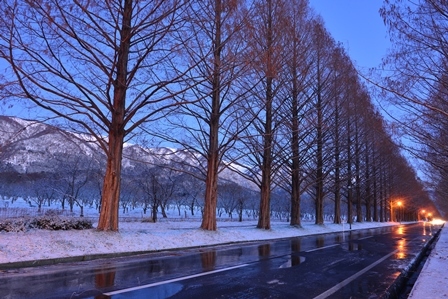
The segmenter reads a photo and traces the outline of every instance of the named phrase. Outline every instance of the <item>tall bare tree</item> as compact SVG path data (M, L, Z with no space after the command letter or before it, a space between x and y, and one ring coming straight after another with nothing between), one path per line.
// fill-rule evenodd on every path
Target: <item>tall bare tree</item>
M242 116L247 109L247 103L244 97L248 88L242 84L241 78L248 68L245 40L242 30L247 26L249 9L245 1L206 0L208 1L191 1L190 9L186 13L188 22L185 31L181 31L178 38L186 46L181 54L183 58L191 62L194 66L187 74L188 79L195 87L182 94L183 98L194 99L195 103L191 105L182 105L177 113L167 120L164 124L168 131L162 138L179 145L193 153L195 171L193 175L205 181L204 206L201 228L207 230L217 230L216 214L218 195L218 177L220 172L225 169L230 161L223 162L224 157L235 142L246 124L241 122Z
M238 162L245 170L242 174L255 183L260 189L260 201L257 228L264 229L270 229L270 198L273 185L272 177L280 167L276 148L277 144L275 140L280 126L279 111L280 103L284 100L279 98L278 94L284 80L282 71L284 67L285 57L285 35L282 30L286 25L286 1L269 1L255 3L250 25L246 28L249 39L248 44L250 51L252 72L249 77L258 84L254 85L249 96L251 107L246 112L243 118L249 120L249 126L240 140L243 144L244 158Z
M102 1L98 0L33 0L27 1L5 0L0 9L0 58L8 64L15 76L11 80L17 83L9 88L10 95L30 101L52 114L68 121L72 128L92 135L106 155L107 161L102 192L101 209L98 230L118 231L118 216L122 152L125 139L132 137L142 123L156 120L159 113L176 104L173 94L182 91L183 86L178 84L181 75L170 71L172 64L183 65L176 58L177 43L169 36L182 25L179 16L187 1L179 0L157 1L123 0Z
M287 145L283 146L285 164L278 176L278 185L290 194L291 200L290 225L301 227L300 209L301 197L305 189L301 187L305 178L303 168L304 160L307 159L308 147L304 140L309 136L310 132L309 124L306 120L306 116L309 112L311 99L309 95L312 59L311 38L311 21L312 15L309 9L307 1L298 0L289 2L288 10L288 15L289 21L284 29L288 37L288 41L285 46L287 51L288 58L286 62L285 73L285 86L281 94L287 99L280 108L284 124L282 130L287 137L283 139Z
M380 12L390 32L392 45L390 54L384 61L384 68L387 72L382 83L376 82L381 88L394 108L398 108L403 112L395 116L395 121L408 139L402 144L412 155L430 164L426 171L429 180L432 180L431 175L435 167L447 164L446 160L441 164L426 154L427 147L420 145L431 143L431 126L441 118L448 119L448 113L443 104L446 100L447 90L446 79L445 81L448 60L447 43L448 22L447 6L445 1L439 0L421 0L413 2L398 0L386 0ZM445 100L436 102L432 100L435 93ZM444 151L441 156L446 157L448 152ZM446 149L446 144L442 147Z
M324 186L328 173L326 169L328 166L328 160L332 158L332 153L326 150L329 140L330 106L332 102L332 81L334 70L331 65L332 53L335 48L335 42L325 28L321 19L314 20L312 29L313 35L313 67L312 98L315 112L313 114L313 125L315 130L313 151L314 159L310 161L313 165L310 174L314 183L314 190L310 190L315 200L315 224L321 224L324 222L323 208L325 193Z

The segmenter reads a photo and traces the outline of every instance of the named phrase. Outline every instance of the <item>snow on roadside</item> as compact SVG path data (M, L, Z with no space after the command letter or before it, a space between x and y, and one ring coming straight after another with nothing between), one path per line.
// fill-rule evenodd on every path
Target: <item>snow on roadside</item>
M199 229L200 223L197 221L165 221L157 223L139 222L120 222L120 232L102 232L94 229L86 230L57 231L39 230L31 230L24 232L0 232L0 263L7 263L66 257L82 256L86 255L144 251L152 251L219 244L245 241L266 240L307 235L342 231L348 229L348 225L339 225L328 223L323 226L305 223L302 228L295 228L284 222L272 222L272 230L261 230L256 228L256 222L252 221L238 222L219 222L217 231L207 231ZM357 229L390 226L398 223L356 223L352 225L352 229Z
M448 298L448 277L447 273L448 259L448 227L444 226L442 229L439 239L427 260L408 298L410 299L429 298Z

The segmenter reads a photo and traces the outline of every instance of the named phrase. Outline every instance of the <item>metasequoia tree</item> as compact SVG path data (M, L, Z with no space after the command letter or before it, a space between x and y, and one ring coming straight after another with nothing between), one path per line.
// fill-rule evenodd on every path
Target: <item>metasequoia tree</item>
M306 137L310 135L311 131L305 115L309 113L311 98L309 94L311 76L310 71L312 63L311 58L311 13L309 10L307 1L297 0L295 1L290 1L288 5L288 22L284 28L284 32L288 37L285 45L287 58L285 62L285 67L284 71L285 81L284 87L280 91L280 96L286 99L280 107L280 111L283 122L280 136L285 136L285 138L279 138L278 143L284 143L281 147L283 166L277 176L277 185L290 194L290 225L301 227L300 208L300 197L306 189L301 187L305 179L303 167L304 161L307 159L308 147L305 141Z
M446 150L440 155L426 155L427 148L420 145L432 143L431 125L448 117L448 112L444 107L447 92L445 79L448 59L446 33L448 29L448 18L446 2L439 0L431 0L411 2L400 0L386 0L380 12L390 32L392 45L390 55L384 60L384 67L388 71L382 84L377 83L383 90L394 107L400 108L403 112L396 120L402 130L413 142L408 142L404 145L416 157L430 163L426 169L430 177L434 172L434 166L447 165L446 159L441 165L440 160L432 160L436 157L447 157ZM438 94L444 100L433 102L433 94ZM442 149L446 148L445 144Z
M331 68L331 53L335 48L334 41L326 30L321 21L317 19L313 23L313 63L312 70L313 74L312 87L311 86L314 109L314 119L313 124L315 129L314 142L314 158L312 162L314 170L311 176L314 181L314 189L312 191L315 201L316 224L323 224L324 220L323 210L323 206L325 194L324 185L327 174L325 170L327 159L331 159L331 153L325 149L329 136L329 125L330 119L328 116L329 106L331 102L331 85L332 74L335 70Z
M162 138L179 145L195 155L191 157L196 160L189 166L197 168L191 173L198 178L205 181L204 206L201 228L207 230L217 230L216 215L218 192L218 175L231 161L223 162L223 158L228 150L232 147L240 133L247 124L241 122L242 116L247 110L244 97L249 85L242 86L241 76L246 72L248 66L245 43L242 31L248 21L248 9L245 1L207 0L209 1L192 1L190 6L186 13L187 24L184 29L178 32L178 38L186 47L180 52L180 56L194 65L186 74L186 78L194 87L181 95L181 100L191 99L195 102L190 105L181 105L177 113L166 120L163 124L168 129Z
M246 27L249 38L248 43L250 51L252 72L249 76L253 82L261 82L254 86L248 96L251 102L251 108L246 111L245 119L249 120L249 126L240 140L244 145L242 150L247 154L238 162L247 170L243 174L260 188L260 204L257 228L264 229L270 229L270 199L272 188L272 178L280 166L277 162L276 137L280 123L278 109L282 100L278 96L279 90L283 83L282 72L284 66L285 36L283 30L286 18L285 1L278 1L268 0L264 2L257 2L254 7L250 26Z
M448 194L447 184L448 176L448 159L446 158L448 153L448 139L446 133L448 129L448 118L442 114L430 109L426 108L420 122L424 130L420 129L418 134L419 139L426 140L425 144L419 148L420 155L426 162L427 167L426 171L431 182L430 188L435 190L436 201L441 210L445 213L448 211L448 201L445 200ZM434 91L429 100L432 106L438 107L444 111L448 111L448 81L446 76L443 76L442 80Z
M361 190L363 183L366 178L363 174L363 167L366 165L362 163L364 156L363 150L364 148L363 144L367 142L366 137L366 132L371 129L366 121L373 111L368 93L362 85L358 83L358 86L354 106L356 118L354 120L354 150L354 190L356 209L356 216L357 222L361 222L364 220L363 213L363 198Z
M366 167L365 172L365 178L366 182L365 186L366 202L366 217L368 221L371 220L377 222L379 221L379 205L378 186L379 178L378 171L379 167L377 161L379 161L379 149L382 145L378 142L379 138L378 137L385 131L383 119L377 111L370 115L368 120L369 128L367 132L365 147L365 163Z
M159 112L177 104L170 89L180 93L184 85L169 86L179 82L181 75L169 71L174 62L178 68L181 63L175 59L177 45L169 36L181 25L179 15L185 5L183 0L154 1L126 0L101 1L97 0L31 0L27 1L5 0L0 9L0 58L7 63L17 82L9 91L12 96L25 99L70 123L72 128L92 135L106 155L107 161L102 191L101 208L98 229L117 231L123 142L143 123L155 120Z
M333 53L332 62L332 66L334 70L331 82L332 111L331 116L333 119L332 129L330 135L333 153L333 161L332 174L334 201L334 223L339 224L342 222L342 215L341 211L342 205L342 187L345 173L344 168L346 164L344 152L344 148L347 132L346 127L346 123L349 115L344 107L347 107L346 101L350 100L349 87L356 76L356 71L353 67L350 59L342 48L338 46Z

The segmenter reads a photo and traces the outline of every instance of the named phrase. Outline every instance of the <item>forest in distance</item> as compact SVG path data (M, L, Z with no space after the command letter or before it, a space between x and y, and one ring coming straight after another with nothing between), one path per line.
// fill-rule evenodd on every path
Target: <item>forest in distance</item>
M28 1L6 0L0 11L0 62L6 65L4 75L0 77L0 100L9 105L26 105L42 113L37 122L57 123L64 135L83 150L83 155L68 154L64 147L54 145L51 159L43 160L50 169L33 173L18 169L13 162L18 149L30 153L30 145L23 145L28 129L35 124L2 126L0 154L3 169L16 173L15 183L25 178L41 188L31 198L65 198L72 204L86 199L97 203L100 213L97 230L118 231L118 210L133 200L142 205L147 197L154 215L163 210L163 202L182 198L199 198L203 230L216 230L216 217L229 198L243 198L244 209L251 205L260 229L269 229L273 212L286 212L290 225L300 227L304 211L312 213L316 224L323 224L325 215L330 215L334 222L397 220L397 209L404 220L418 220L423 210L443 215L447 209L448 144L444 133L448 124L446 108L446 9L443 1L427 0L410 7L403 1L386 0L380 12L389 30L393 48L383 62L386 75L378 69L369 74L360 74L341 45L331 37L320 17L314 13L307 0L227 1L218 0L196 1L177 0L157 1L122 0L101 1L35 0ZM395 119L393 132L372 99L389 102L406 113ZM422 161L428 181L422 182L403 154L403 148ZM77 187L94 183L95 194L84 195L74 192ZM160 154L150 144L168 144L177 150ZM395 135L408 137L412 145L402 144ZM146 156L130 151L129 142ZM166 161L157 164L148 155ZM237 180L228 180L228 173L233 173ZM5 182L2 190L13 183Z

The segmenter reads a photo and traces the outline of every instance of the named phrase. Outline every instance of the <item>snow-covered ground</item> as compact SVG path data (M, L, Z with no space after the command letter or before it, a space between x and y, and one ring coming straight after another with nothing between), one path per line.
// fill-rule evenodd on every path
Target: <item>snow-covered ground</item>
M448 298L448 227L444 226L442 229L439 239L436 244L424 266L408 298L413 299L429 298L436 299Z
M148 222L149 215L143 215L140 208L124 214L120 210L120 218L126 220L119 223L119 232L102 232L95 229L62 231L39 230L33 229L22 232L0 232L0 263L8 263L99 254L152 251L239 242L282 238L343 231L350 229L347 224L334 224L329 221L323 225L316 225L311 221L303 221L302 228L291 227L286 219L278 220L272 219L272 230L263 230L255 228L257 223L253 218L247 218L240 222L236 221L237 215L232 220L227 217L218 219L218 231L207 231L200 229L200 211L193 216L182 210L181 217L175 208L168 210L168 218L162 218L156 223ZM25 214L34 216L38 208L32 207L23 199L13 201L0 200L0 208L8 206L0 210L0 218L21 216ZM351 229L359 229L394 225L398 223L366 223L354 223ZM84 214L96 222L98 214L94 209L85 207ZM47 210L58 210L57 206L43 207L42 214ZM79 215L79 207L74 209L74 215Z
M65 231L29 230L25 232L0 232L0 263L79 256L94 254L99 254L144 251L154 251L168 249L247 241L264 240L342 231L349 228L347 224L339 225L328 223L322 226L304 222L303 228L293 228L286 222L273 222L271 230L256 229L256 221L231 222L227 221L218 222L218 231L205 231L199 228L200 222L193 219L191 220L163 221L155 223L134 221L120 223L119 232L101 232L94 229ZM352 225L352 229L358 229L394 225L394 223L356 223Z
M221 219L218 223L218 231L205 231L200 228L200 220L195 217L162 219L156 223L142 221L141 213L137 213L132 216L133 221L121 221L119 232L101 232L94 229L85 230L55 231L40 230L34 229L23 232L0 232L0 264L58 258L82 256L94 254L103 254L127 252L142 252L229 243L260 240L264 240L345 231L349 229L347 224L337 225L329 222L322 225L316 225L309 221L304 221L302 228L291 227L286 221L272 220L272 230L261 230L256 228L256 221L246 219L242 222L228 219ZM414 288L410 298L416 299L425 298L448 298L448 228L444 227L443 231ZM394 222L377 223L366 222L352 224L352 230L395 225L399 224ZM15 216L22 213L23 206L15 209L9 205L6 215L12 212ZM88 216L94 216L94 212L89 211ZM5 217L5 208L1 216Z

